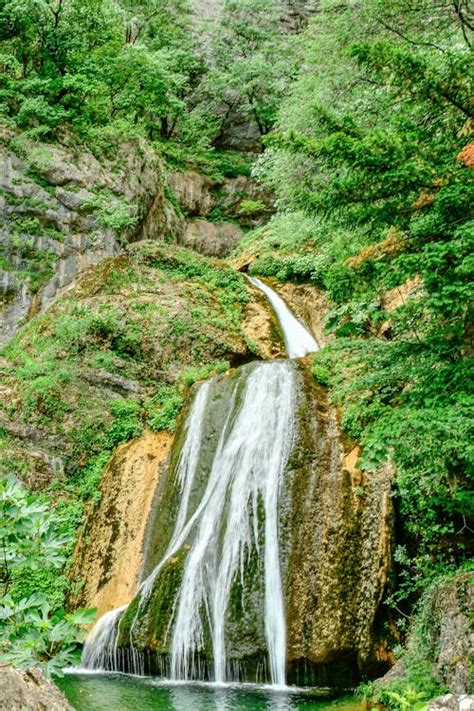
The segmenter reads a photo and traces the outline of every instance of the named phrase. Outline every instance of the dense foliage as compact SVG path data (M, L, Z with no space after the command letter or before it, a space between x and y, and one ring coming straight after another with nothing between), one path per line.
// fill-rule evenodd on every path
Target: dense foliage
M291 72L288 44L281 23L281 13L277 0L226 0L221 16L207 28L194 13L186 0L3 0L0 4L0 115L31 135L51 138L72 127L84 140L101 142L104 130L109 137L112 128L116 135L142 134L153 140L179 139L185 145L206 147L212 139L222 138L231 117L240 116L253 122L260 133L267 133L274 120L277 103Z
M363 445L362 466L373 471L389 451L396 465L396 503L403 525L396 557L401 567L395 603L412 596L434 573L463 560L472 523L472 395L469 384L471 367L469 302L472 294L473 195L468 143L473 128L471 86L473 63L471 44L472 17L462 3L397 0L343 4L328 0L301 39L300 54L303 70L280 110L276 131L269 137L258 171L278 193L281 214L246 246L256 258L251 269L262 274L311 281L325 288L335 305L327 324L335 339L315 357L314 376L331 387L333 396L343 405L343 425Z
M46 501L27 492L12 475L0 480L0 661L22 667L37 665L43 666L46 672L58 674L65 665L77 661L78 645L84 638L84 631L80 625L94 621L95 611L78 610L73 613L67 613L60 607L63 597L64 579L57 585L55 580L66 559L67 547L73 539L67 525L59 513L50 507Z
M344 429L362 444L361 466L370 473L389 455L396 465L395 498L398 525L397 572L389 601L404 620L435 576L458 567L469 554L468 543L473 530L472 465L472 282L474 127L472 91L474 14L466 0L363 0L359 2L322 1L304 33L290 38L277 0L225 0L219 17L206 23L194 15L188 0L0 0L0 118L7 127L39 141L71 137L107 153L115 150L117 140L138 135L153 143L169 163L186 165L218 177L248 172L248 160L215 151L249 125L254 149L261 137L265 148L253 172L277 194L278 211L268 225L248 235L243 244L252 272L284 280L307 281L325 289L334 306L326 323L333 340L314 357L313 373L342 407ZM84 288L91 301L86 305L67 300L26 327L5 351L11 365L7 380L15 394L9 413L63 437L70 478L62 487L73 499L66 516L71 525L81 519L83 501L95 496L103 468L113 448L139 434L146 423L153 430L173 429L188 385L226 367L246 300L244 281L232 271L172 248L118 261ZM62 523L10 482L1 491L7 506L18 506L20 521L4 534L1 572L5 598L0 609L9 626L1 642L11 651L29 623L43 631L30 644L31 658L45 660L44 634L57 635L65 578L59 576L52 598L40 601L26 581L35 580L43 594L53 578L37 569L57 570L63 560ZM91 373L99 368L142 385L144 395L118 398L105 407L91 384ZM102 226L120 230L137 221L127 205L98 196L88 204ZM162 311L142 297L140 289L159 292L165 279L172 297L188 300L190 316ZM50 277L50 259L46 253L31 266L39 287ZM119 295L125 288L135 295L126 303L91 303L94 294ZM10 437L0 434L6 471L10 471ZM393 701L398 708L417 703L417 680L411 701ZM35 235L39 225L20 223L21 231ZM241 209L257 212L259 204L248 200ZM168 348L155 346L166 329ZM20 663L27 663L23 648L17 652ZM199 367L205 353L211 365Z

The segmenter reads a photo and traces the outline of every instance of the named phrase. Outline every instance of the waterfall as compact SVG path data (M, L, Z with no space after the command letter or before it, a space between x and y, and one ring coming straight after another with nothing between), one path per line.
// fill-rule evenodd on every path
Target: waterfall
M296 358L303 357L309 353L317 351L319 347L315 339L298 319L293 314L282 299L267 285L255 277L247 276L250 282L266 295L272 306L276 314L283 332L288 358Z
M180 551L186 550L180 586L174 601L169 629L170 676L176 680L203 678L200 655L206 644L211 647L215 682L224 682L231 676L232 660L228 659L228 643L226 629L232 586L240 579L243 590L246 561L254 550L263 565L263 622L271 682L282 687L285 683L286 630L279 544L279 500L295 432L296 376L294 367L290 359L245 365L235 371L227 395L225 411L219 426L218 438L199 502L189 506L195 481L202 479L200 456L203 445L203 429L206 411L212 406L212 391L223 379L218 375L199 386L185 424L184 440L174 473L175 486L180 490L180 501L170 541L162 558L140 586L135 601L135 613L125 651L118 647L121 621L127 607L113 610L102 617L90 634L84 648L82 663L87 668L113 670L124 669L123 654L127 655L126 669L139 674L144 674L143 654L137 650L137 630L140 624L140 614L153 593L155 582L166 564ZM252 278L252 282L267 294L280 320L290 358L302 356L318 347L314 339L291 313L281 299L264 284Z
M283 596L281 583L278 536L278 496L292 443L295 390L292 365L284 361L257 365L248 375L243 368L241 374L246 380L242 403L231 408L220 438L203 499L206 503L195 519L196 530L190 552L187 558L179 597L172 643L172 678L185 679L194 676L195 655L203 645L203 623L200 610L208 610L212 640L215 682L224 682L226 677L225 622L231 586L238 572L242 575L246 554L253 544L258 547L260 535L257 512L259 498L263 501L265 516L264 547L265 587L265 627L272 682L283 686L285 679L285 658L286 640ZM225 521L224 534L219 535Z
M110 671L118 669L117 643L118 638L117 631L120 618L127 606L123 606L112 610L104 614L97 623L87 638L83 649L81 663L86 668Z

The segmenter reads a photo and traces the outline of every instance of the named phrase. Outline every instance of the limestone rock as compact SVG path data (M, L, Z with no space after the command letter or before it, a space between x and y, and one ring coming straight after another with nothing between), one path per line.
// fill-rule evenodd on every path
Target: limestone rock
M157 483L166 465L173 437L168 433L146 431L141 437L118 448L112 456L104 472L100 487L100 500L87 511L85 528L76 545L71 580L76 581L82 580L84 584L70 600L72 607L97 607L99 617L109 610L127 604L135 593L142 562L147 522L151 508Z
M192 171L170 173L168 177L168 185L174 193L184 214L188 217L207 217L212 210L217 210L224 220L229 217L237 219L241 225L251 227L263 224L268 218L274 207L274 195L255 181L252 177L243 175L232 178L216 180ZM249 211L244 209L245 203L250 201L255 204L255 209Z
M393 469L388 463L372 474L357 470L355 444L342 434L338 410L328 402L325 390L313 384L306 364L302 364L302 390L299 419L299 436L291 460L294 471L291 492L291 512L288 522L288 570L286 575L289 679L294 683L322 684L325 678L332 684L344 686L357 683L360 670L371 676L390 667L391 660L375 630L381 603L386 592L392 561L393 531L394 520L390 494Z
M132 240L141 233L142 223L158 197L162 209L164 205L161 164L152 149L139 142L119 145L114 158L99 160L85 148L78 149L67 145L38 144L23 139L22 146L0 147L0 255L8 265L0 275L0 345L4 345L15 333L19 325L37 312L45 311L56 298L72 285L82 271L106 257L116 255L124 242ZM105 203L126 204L137 223L120 229L110 227L98 218L97 208L92 205L99 195ZM154 239L166 233L168 224L161 209L160 217L147 226L147 234Z
M226 222L211 222L199 219L188 223L182 241L183 246L190 248L206 256L224 257L230 254L242 238L244 233L240 227L234 223Z
M265 297L259 301L259 296L260 292L253 291L254 298L247 306L242 326L249 347L254 348L257 356L264 359L269 359L282 358L286 357L286 352L284 342L276 316L268 307L268 302L264 302Z
M474 688L470 667L471 661L474 657L474 633L470 621L474 605L474 572L465 572L457 575L453 578L439 583L429 592L422 613L430 628L428 652L433 660L435 675L454 694L472 693Z
M214 200L211 194L211 189L215 186L216 182L207 177L192 171L170 173L168 177L168 185L176 195L182 209L187 215L194 216L203 216L207 215L213 205Z
M0 711L74 711L72 707L60 691L51 681L47 679L39 669L34 667L25 671L21 671L8 667L1 667L0 672Z
M474 711L474 696L450 694L445 695L431 700L428 704L427 711Z

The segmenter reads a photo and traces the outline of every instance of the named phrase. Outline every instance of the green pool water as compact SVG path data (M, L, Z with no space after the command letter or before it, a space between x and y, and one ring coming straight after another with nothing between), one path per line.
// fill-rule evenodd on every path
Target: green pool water
M79 674L68 674L56 682L76 711L251 711L322 711L329 708L335 711L362 711L362 706L350 697L333 701L323 698L315 691L278 691L265 687L246 685L216 687L208 684L173 684L147 678L136 678L123 675Z

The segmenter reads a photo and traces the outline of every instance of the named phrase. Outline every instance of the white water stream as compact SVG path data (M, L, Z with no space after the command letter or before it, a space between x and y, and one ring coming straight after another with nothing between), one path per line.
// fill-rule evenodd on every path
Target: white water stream
M129 663L133 672L144 674L143 663L134 645L139 613L153 591L154 582L167 561L186 545L191 547L186 557L180 589L174 604L171 632L171 678L178 680L200 678L199 653L204 647L205 627L210 630L215 682L228 680L230 667L226 651L226 622L231 589L239 575L243 584L245 563L252 549L257 549L264 566L264 626L272 684L283 686L285 682L286 630L280 563L278 527L278 506L285 470L293 443L295 422L296 378L293 364L289 360L260 363L240 368L236 376L205 489L197 508L190 514L189 502L199 463L205 411L210 404L211 379L199 387L186 422L185 436L176 471L176 484L182 493L172 536L164 556L138 590L139 604L130 632L131 644ZM120 670L117 648L121 617L125 607L105 614L91 632L84 647L82 662L84 667L94 669ZM252 283L267 294L280 320L290 358L302 356L317 349L317 343L276 294L262 282L249 277ZM259 530L258 507L263 506L264 516L263 531Z
M270 302L276 314L283 332L288 358L296 358L303 357L309 353L317 351L319 347L315 339L307 329L293 314L280 296L266 284L254 277L248 276L248 280L256 287L264 293Z

